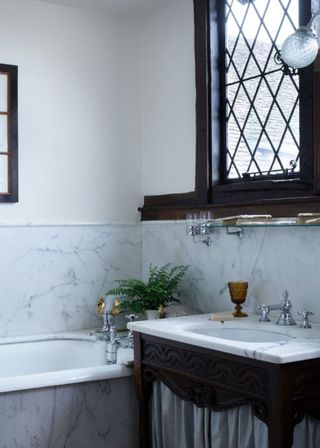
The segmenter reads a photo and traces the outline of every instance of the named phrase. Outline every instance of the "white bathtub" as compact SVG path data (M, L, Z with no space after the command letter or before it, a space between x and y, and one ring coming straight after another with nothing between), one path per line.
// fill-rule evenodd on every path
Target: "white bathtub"
M0 339L0 392L5 392L84 382L132 376L132 367L133 353L131 349L119 348L118 353L118 363L114 365L106 365L105 345L103 341L97 341L95 337L89 336L87 332L70 332L36 336L28 338L6 338Z

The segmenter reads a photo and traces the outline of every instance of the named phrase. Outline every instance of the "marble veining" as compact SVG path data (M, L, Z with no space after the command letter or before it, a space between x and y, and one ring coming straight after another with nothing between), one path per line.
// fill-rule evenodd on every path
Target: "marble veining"
M114 279L130 276L141 277L141 230L139 225L122 225L99 225L0 227L0 280L1 284L0 319L0 336L28 335L93 327L99 326L100 322L95 313L95 304L99 297L105 295L106 291L113 286Z
M182 285L182 297L185 302L204 312L224 311L232 308L227 287L227 281L243 279L249 282L248 298L245 306L249 311L255 312L258 304L274 304L280 302L284 290L288 289L293 305L293 315L296 320L301 319L296 312L305 309L315 312L310 321L320 322L320 301L317 296L320 286L320 279L317 268L320 257L320 227L308 228L245 228L245 234L242 240L235 236L226 235L225 229L219 228L214 232L212 248L200 243L194 243L191 237L185 236L185 222L159 223L143 223L142 274L146 275L150 263L158 265L166 263L188 264L190 266ZM279 313L275 311L270 315L275 318Z
M138 447L137 422L137 403L131 377L109 381L98 381L64 386L52 387L44 389L5 393L0 394L0 448L104 448L108 446L115 448L134 448Z
M272 322L259 322L257 316L251 315L246 318L239 318L223 323L209 320L209 315L202 315L183 317L171 319L153 320L141 322L128 323L129 328L139 332L197 346L268 362L279 364L305 360L320 357L320 325L315 323L312 329L305 329L295 326L279 326ZM240 334L243 330L248 331L255 331L258 339L250 341L241 338ZM273 342L267 342L262 339L259 341L258 333L275 334L279 341ZM234 339L227 339L222 335L225 329L235 329L239 336ZM210 334L210 329L215 331L214 335Z

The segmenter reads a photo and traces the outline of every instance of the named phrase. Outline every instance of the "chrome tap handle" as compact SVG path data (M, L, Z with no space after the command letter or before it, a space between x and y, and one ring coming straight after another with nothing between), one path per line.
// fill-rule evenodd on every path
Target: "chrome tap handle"
M132 314L126 315L126 318L131 322L132 322L139 317L133 313Z
M127 347L130 348L134 349L134 338L133 331L130 329L127 336ZM132 313L132 314L127 315L126 318L131 322L132 322L139 317L138 316Z
M286 312L290 312L291 308L292 308L292 302L288 299L289 295L288 291L286 289L283 293L283 299L281 301L281 310Z
M292 302L288 299L289 295L288 291L286 289L283 293L283 299L282 299L280 304L281 314L277 322L278 325L296 325L296 323L292 316L291 312L292 306Z
M303 317L303 321L300 325L301 328L312 328L311 324L309 322L309 318L310 314L312 317L314 314L315 313L305 310L301 311L297 311L299 312L297 313Z
M279 304L272 305L268 305L262 304L258 309L261 314L260 321L265 322L270 322L269 316L269 312L275 310L280 310L281 312L280 316L276 323L278 325L297 325L293 318L291 313L292 303L288 298L289 294L286 289L283 293L283 298Z
M104 309L102 313L103 319L103 325L101 329L92 331L88 334L91 336L95 334L99 334L103 335L105 341L109 341L110 337L111 323L112 325L113 316L109 313L111 313L111 309Z
M115 326L111 326L110 328L109 335L109 339L110 343L115 343L119 342L119 338L117 336L117 331Z
M259 321L266 322L270 322L269 314L270 310L270 307L268 305L262 304L262 305L258 307L258 311L260 311L260 316Z

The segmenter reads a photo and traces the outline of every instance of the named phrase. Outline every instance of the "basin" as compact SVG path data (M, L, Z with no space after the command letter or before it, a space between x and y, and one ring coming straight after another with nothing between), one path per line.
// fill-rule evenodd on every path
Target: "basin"
M196 334L208 336L216 338L235 341L250 342L262 343L267 342L284 342L289 341L295 339L294 337L282 334L277 332L243 328L219 328L206 327L202 328L189 329L187 330Z
M128 324L128 328L139 333L177 342L249 358L279 364L320 358L320 324L313 323L311 329L303 329L299 325L285 326L275 325L276 318L273 322L259 322L258 316L251 314L245 318L239 318L224 322L212 321L210 313L201 315L141 321Z

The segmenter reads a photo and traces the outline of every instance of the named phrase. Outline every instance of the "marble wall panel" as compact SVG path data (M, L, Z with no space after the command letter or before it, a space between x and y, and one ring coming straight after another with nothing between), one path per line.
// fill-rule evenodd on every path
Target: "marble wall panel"
M226 235L225 228L217 229L213 237L213 244L210 248L201 243L194 243L191 236L185 236L185 222L151 222L143 224L142 272L145 277L150 263L161 265L169 262L190 265L189 270L182 285L184 301L205 312L230 310L231 306L227 285L227 281L243 279L249 282L247 306L252 311L256 310L256 305L264 303L269 304L280 303L284 289L288 289L293 305L294 314L297 318L297 311L305 308L315 312L314 321L320 321L320 228L259 228L245 229L245 234L242 240L236 236Z
M85 328L97 327L101 324L95 313L95 302L112 287L114 279L131 276L141 277L141 233L140 225L85 225L63 226L0 226L0 336L26 335Z

